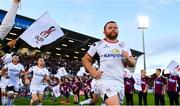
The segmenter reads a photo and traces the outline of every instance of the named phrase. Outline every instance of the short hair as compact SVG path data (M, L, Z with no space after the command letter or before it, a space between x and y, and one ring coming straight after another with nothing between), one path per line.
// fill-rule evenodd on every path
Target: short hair
M38 55L37 60L42 59L44 59L44 57L40 56L39 57Z
M118 24L114 21L108 21L104 26L104 31L106 27L109 23L113 23Z
M18 53L14 53L13 52L12 57L15 56L19 56L19 54Z
M143 68L141 71L141 72L145 71L146 72Z
M161 69L159 68L155 70L159 70L157 71L161 72Z

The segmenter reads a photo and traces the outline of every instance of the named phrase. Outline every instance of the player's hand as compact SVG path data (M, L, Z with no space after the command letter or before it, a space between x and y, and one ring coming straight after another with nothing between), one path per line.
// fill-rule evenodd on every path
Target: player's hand
M16 42L16 40L12 40L8 42L7 45L11 48L13 48L15 46Z
M162 94L164 94L165 96L166 92L165 89Z
M94 69L91 73L90 73L92 77L96 79L100 79L102 75L103 72L102 71L98 71Z

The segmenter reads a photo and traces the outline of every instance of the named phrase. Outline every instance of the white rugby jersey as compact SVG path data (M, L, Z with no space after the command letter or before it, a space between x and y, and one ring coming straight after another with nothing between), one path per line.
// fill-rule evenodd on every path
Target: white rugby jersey
M6 64L4 67L4 68L8 70L8 78L9 76L8 81L8 86L15 86L19 85L20 81L19 83L19 78L21 74L21 72L25 70L23 65L19 63L17 64L16 65L11 62L11 63Z
M30 86L38 86L43 85L43 80L46 75L49 76L49 72L47 68L43 67L45 68L42 69L36 66L33 66L27 71L32 72L33 72L33 75Z
M103 73L102 76L100 80L118 80L122 84L124 83L123 79L124 71L124 66L122 56L122 52L124 51L128 52L129 56L131 56L131 53L129 47L124 43L119 41L115 43L111 43L106 41L107 40L100 40L102 41L95 42L89 49L87 53L92 57L97 53L99 55L100 61L100 66L99 70L104 72Z
M6 87L8 84L8 79L3 76L2 75L0 82L0 88L6 88Z

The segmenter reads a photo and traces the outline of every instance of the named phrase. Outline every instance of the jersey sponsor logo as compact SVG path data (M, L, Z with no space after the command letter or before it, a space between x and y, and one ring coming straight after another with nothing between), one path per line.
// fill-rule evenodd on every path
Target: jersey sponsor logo
M175 80L174 80L170 78L170 79L167 80L170 82L175 83L177 81Z
M105 45L104 48L109 48L111 46Z
M131 85L131 83L127 81L126 83L127 85Z
M156 84L163 84L159 81L155 81Z
M110 52L112 53L108 53L104 54L104 57L110 57L117 58L121 58L122 57L121 53L118 49L114 49Z
M9 71L14 72L19 72L19 70L17 69L9 69Z
M141 80L141 84L146 84L146 82L142 81Z
M39 73L35 73L36 76L44 77L44 75Z
M124 46L125 45L119 44L119 47L123 48Z

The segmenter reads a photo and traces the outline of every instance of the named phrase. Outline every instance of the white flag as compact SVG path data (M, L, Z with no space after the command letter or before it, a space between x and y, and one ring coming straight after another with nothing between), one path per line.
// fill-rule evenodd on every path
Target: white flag
M124 68L124 77L127 78L131 78L132 75L131 74L129 70L130 69Z
M142 91L141 82L141 75L139 74L133 74L133 77L135 81L134 88L139 91Z
M52 87L53 92L55 96L55 97L59 97L61 95L60 90L60 86L59 85L55 85L57 86Z
M38 47L39 49L42 45L46 45L49 44L53 42L59 38L64 35L64 34L59 25L49 16L48 12L46 12L41 16L21 35L20 38L26 42L33 47Z
M56 73L55 77L60 78L63 76L69 75L68 74L65 68L64 67L60 67L62 68L59 68L57 74Z
M180 66L176 61L172 60L167 67L167 68L171 74L178 75L180 75Z

